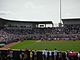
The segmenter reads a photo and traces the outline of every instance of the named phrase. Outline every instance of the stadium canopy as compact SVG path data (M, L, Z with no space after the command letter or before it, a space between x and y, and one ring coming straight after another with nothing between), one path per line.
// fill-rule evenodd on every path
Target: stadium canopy
M51 24L53 28L53 22L51 21L22 21L16 20L12 20L1 18L0 19L0 24L2 24L3 25L8 23L12 25L13 24L17 24L18 23L20 25L26 25L24 24L32 25L36 26L36 24L38 28L38 25L44 27L42 26L46 27L48 25L46 24Z
M68 19L62 19L63 25L68 24L80 24L80 18L72 18Z
M47 23L48 24L52 24L52 21L22 21L16 20L12 20L1 18L0 17L0 21L4 21L15 22L19 22L30 23L36 23L41 24L39 23L43 24Z

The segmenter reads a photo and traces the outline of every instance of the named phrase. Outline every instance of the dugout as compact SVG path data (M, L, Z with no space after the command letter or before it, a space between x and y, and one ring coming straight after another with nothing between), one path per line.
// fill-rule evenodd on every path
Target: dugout
M12 20L0 18L0 26L15 27L18 26L16 27L29 28L47 28L47 25L52 25L51 26L52 28L53 26L53 25L52 21L22 21ZM48 27L49 27L49 26L48 26Z

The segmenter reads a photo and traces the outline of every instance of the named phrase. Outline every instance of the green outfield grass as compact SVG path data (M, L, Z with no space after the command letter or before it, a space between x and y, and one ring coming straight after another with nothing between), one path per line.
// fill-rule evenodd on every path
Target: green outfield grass
M11 49L26 49L27 48L31 50L36 50L34 49L38 50L42 50L46 48L49 50L54 50L54 48L56 48L60 51L72 50L75 51L80 51L80 41L79 40L75 41L69 41L71 40L65 41L64 40L58 41L45 41L35 40L37 41L33 40L26 40L24 41L19 43L11 47Z

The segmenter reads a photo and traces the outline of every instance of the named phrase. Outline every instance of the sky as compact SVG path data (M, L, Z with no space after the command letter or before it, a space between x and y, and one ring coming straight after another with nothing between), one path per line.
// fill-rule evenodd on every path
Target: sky
M60 21L60 0L0 0L0 17L13 20L19 20L24 21L22 20L27 21L53 21L53 23L59 23ZM71 18L80 18L80 0L61 0L61 17L62 19Z

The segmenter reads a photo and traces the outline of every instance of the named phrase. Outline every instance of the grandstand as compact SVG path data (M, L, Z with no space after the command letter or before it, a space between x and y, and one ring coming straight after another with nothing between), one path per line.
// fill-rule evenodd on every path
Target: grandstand
M26 39L26 36L27 38L30 39L29 35L30 36L34 38L35 35L36 34L38 33L38 34L41 34L40 30L44 31L43 30L46 30L47 29L48 30L48 27L46 27L47 24L51 24L53 28L53 24L52 21L40 21L38 22L38 21L35 22L34 21L14 21L14 20L3 19L3 18L0 18L0 20L1 22L0 22L0 32L2 33L0 35L2 36L2 38L4 38L3 40L0 39L2 43L4 41L5 43L10 43L10 42L17 41L17 40L23 40ZM34 34L34 36L31 36L31 34ZM46 32L48 32L47 30ZM43 35L43 32L42 32ZM5 36L5 37L4 37ZM38 39L39 39L39 38ZM6 39L6 40L5 40Z
M62 40L60 41L65 40L75 40L73 41L78 40L80 40L80 19L62 19L63 23L63 26L61 27L54 27L54 23L53 25L52 21L34 21L36 22L32 21L15 21L6 19L0 18L0 43L1 47L10 43L15 42L21 41L22 44L22 41L27 40L38 40L37 43L41 41L45 42L45 40L53 41L58 40ZM43 55L38 55L43 53L40 51L38 52L37 53L37 60L39 60L39 58L41 59ZM77 55L78 53L71 51L75 57L71 57L71 58L75 58L73 59L76 60L78 59ZM25 54L25 52L24 52L25 50L22 50L16 51L14 49L13 53L14 51L14 55L18 53L19 52L21 52ZM58 52L58 54L63 54L63 56L65 56L67 55L63 52L64 53ZM50 24L51 24L52 27L48 27L45 25ZM13 60L15 60L15 59L20 60L19 58L15 57L16 58ZM66 58L60 57L64 60L66 60ZM31 51L33 53L32 57L34 54L34 51ZM4 59L5 58L1 57L0 58L4 60ZM49 60L48 58L44 57L45 59ZM28 54L26 55L29 55L29 59L30 59L30 55ZM9 52L8 50L4 50L8 52ZM52 57L53 55L55 53L52 53ZM35 60L35 59L31 57L33 60ZM21 54L16 55L18 56ZM2 54L3 55L3 52L5 54L3 51ZM46 55L48 56L50 54ZM60 59L61 58L57 59L60 60ZM79 46L78 49L80 48ZM1 49L0 52L2 51ZM48 43L47 41L46 43ZM9 50L11 51L13 50ZM30 54L30 50L29 52ZM50 52L46 52L48 53ZM70 55L70 52L69 53Z
M36 21L37 22L31 21L16 21L4 19L0 18L0 22L1 20L0 25L0 34L1 32L0 37L1 35L0 39L1 37L0 41L4 42L4 40L6 44L7 43L19 40L80 40L80 19L62 19L63 23L63 26L61 27L53 27L54 24L50 21L38 21L40 22ZM51 27L46 27L47 24L51 24L53 26Z

